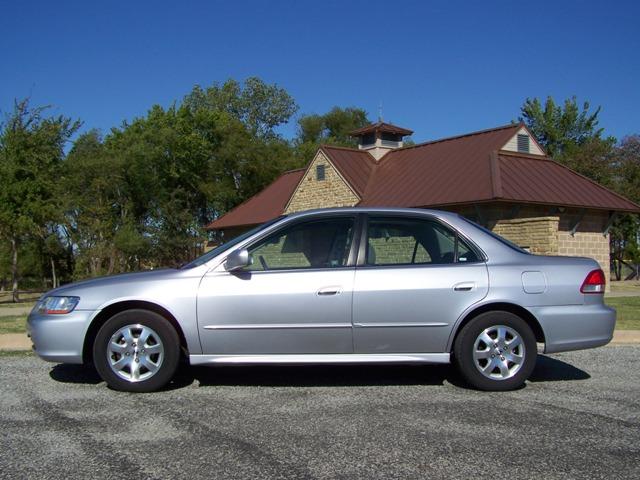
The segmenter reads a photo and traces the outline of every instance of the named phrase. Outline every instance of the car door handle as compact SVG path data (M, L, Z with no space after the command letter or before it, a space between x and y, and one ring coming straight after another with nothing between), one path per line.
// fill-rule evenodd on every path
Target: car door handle
M453 286L454 291L471 291L475 286L475 282L463 282L457 284Z
M341 293L341 287L337 286L328 286L330 287L325 287L318 290L317 293L318 296L328 296L337 295Z

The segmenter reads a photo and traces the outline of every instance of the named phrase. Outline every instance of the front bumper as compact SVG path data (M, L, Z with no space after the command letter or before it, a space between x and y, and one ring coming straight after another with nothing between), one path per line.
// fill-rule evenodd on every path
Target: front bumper
M32 312L27 319L27 330L32 342L35 353L43 360L60 363L72 363L79 364L83 363L83 350L84 340L91 320L97 312L86 310L77 310L68 314L60 315L45 315Z
M542 307L529 307L530 312L538 319L545 336L545 353L552 353L592 348L605 345L612 340L616 319L616 310L603 304L594 304L592 305L550 306Z

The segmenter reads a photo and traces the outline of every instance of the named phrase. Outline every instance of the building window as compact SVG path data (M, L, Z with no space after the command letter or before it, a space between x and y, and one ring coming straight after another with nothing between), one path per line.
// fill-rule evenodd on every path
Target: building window
M361 145L372 145L376 143L376 140L375 133L369 133L362 136L360 141Z
M518 152L529 153L530 151L530 139L528 135L526 134L518 134L517 137L517 146Z
M325 180L325 165L323 164L321 164L316 166L316 178L318 181L322 181Z

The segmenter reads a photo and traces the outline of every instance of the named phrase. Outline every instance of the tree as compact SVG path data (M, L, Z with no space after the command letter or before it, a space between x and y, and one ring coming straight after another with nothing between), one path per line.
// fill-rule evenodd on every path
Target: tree
M126 176L125 161L121 156L109 154L99 132L94 129L78 137L68 156L63 181L65 188L64 199L66 216L62 225L68 243L75 251L74 273L76 277L94 276L122 271L117 252L115 238L120 228L132 221L133 212L137 210L131 197L130 190ZM132 263L138 263L135 258Z
M640 135L635 135L625 137L615 149L615 162L618 172L617 177L621 193L636 203L640 203Z
M292 97L282 88L275 85L270 85L256 77L250 77L242 84L231 78L221 85L216 83L205 89L196 85L183 101L183 105L193 112L204 110L225 112L242 122L252 134L262 137L275 137L274 129L278 126L288 122L298 108Z
M598 128L600 107L591 112L589 102L585 101L580 109L575 96L565 100L563 106L557 105L552 97L548 97L543 107L538 98L531 99L527 98L521 109L522 115L519 120L524 121L548 154L555 159L561 161L565 158L572 156L578 148L595 139L600 139L603 132L603 128Z
M233 101L222 102L223 108L210 101L191 101L169 107L153 106L146 115L111 131L103 140L97 132L89 132L78 139L69 154L66 171L73 172L67 179L67 216L65 227L76 250L76 276L90 276L126 271L143 267L176 266L199 254L207 237L201 227L263 188L283 171L294 166L291 146L277 135L255 130L252 121L244 122L237 113L230 112L228 107L239 99L227 94ZM277 104L277 100L260 98L263 105Z
M44 239L62 213L59 198L60 185L58 179L62 171L65 144L81 125L79 121L74 121L64 116L46 117L44 114L48 107L31 108L28 99L15 102L14 109L0 129L0 210L0 237L10 244L13 301L18 301L18 255L20 243L26 239L36 237Z
M618 280L622 279L622 265L626 264L637 278L639 273L640 255L640 240L639 236L640 226L640 220L637 215L622 215L617 217L611 230L611 236L612 255L614 262L614 272ZM613 160L614 175L616 190L623 195L636 203L640 205L640 135L632 135L624 138L614 149Z
M350 132L371 123L365 110L355 107L340 108L336 106L328 112L322 115L314 114L305 115L299 118L297 136L294 142L300 166L311 160L317 149L322 144L327 144L352 147L356 146L356 140L350 136Z

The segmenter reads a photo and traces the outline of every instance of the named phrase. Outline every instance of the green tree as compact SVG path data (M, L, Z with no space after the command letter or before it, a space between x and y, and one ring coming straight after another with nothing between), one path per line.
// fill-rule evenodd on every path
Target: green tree
M301 116L298 121L298 132L294 142L299 165L304 165L311 159L321 144L327 144L351 147L355 147L357 143L355 139L350 136L350 132L371 123L365 110L355 107L340 108L336 106L323 115L311 114Z
M68 244L74 247L75 255L75 263L74 270L76 278L114 273L127 270L122 267L116 247L116 237L120 229L132 222L133 212L140 209L135 206L126 172L127 162L122 156L108 153L99 132L92 130L78 137L66 160L66 173L63 178L65 189L64 199L66 216L63 225ZM134 259L133 263L138 265L138 259Z
M249 77L243 84L231 78L221 85L216 83L204 89L200 86L195 86L189 94L183 99L183 105L193 112L204 110L226 112L243 123L251 133L261 137L275 137L274 129L278 126L287 123L296 112L298 108L294 100L283 88L268 84L256 77Z
M640 135L634 135L625 137L615 149L615 164L618 172L617 176L621 193L636 203L640 204Z
M637 277L640 261L640 234L640 220L637 215L622 215L617 217L611 230L611 237L612 255L614 262L614 272L618 280L622 279L622 266L626 264ZM617 191L636 203L640 205L640 135L633 135L624 138L614 149L613 162L615 185Z
M45 116L47 107L30 108L28 99L15 102L14 109L0 128L0 200L0 237L10 244L12 277L12 289L14 301L18 301L18 253L21 242L34 237L44 239L53 229L61 214L59 178L63 170L64 146L80 126L80 122L63 116Z
M560 161L575 154L576 150L587 143L601 138L604 129L598 127L599 122L598 118L600 107L590 112L590 103L585 101L580 109L576 97L565 100L563 105L556 104L552 97L547 97L544 107L538 98L531 99L527 98L521 109L521 115L520 120L525 122L549 155L555 159Z
M204 102L175 105L166 109L159 106L152 107L146 115L111 131L103 140L96 132L90 132L80 137L69 154L67 171L74 173L67 178L68 191L66 228L76 249L76 276L88 276L126 271L143 267L174 266L189 260L199 253L206 239L202 226L258 191L282 172L294 165L291 146L277 135L264 135L228 111Z

